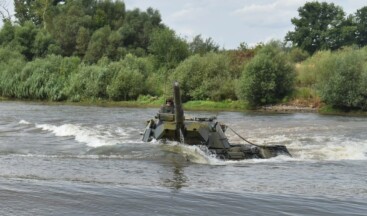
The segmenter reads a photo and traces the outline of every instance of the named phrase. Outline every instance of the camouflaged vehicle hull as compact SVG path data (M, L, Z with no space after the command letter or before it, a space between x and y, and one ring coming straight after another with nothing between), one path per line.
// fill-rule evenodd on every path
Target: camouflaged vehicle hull
M221 159L239 160L259 158L264 159L284 155L291 156L285 145L278 145L264 146L251 143L240 136L243 139L250 144L230 144L225 134L228 127L225 125L217 121L215 117L209 118L185 118L182 106L179 86L175 82L174 89L174 107L173 109L162 107L155 117L155 118L148 121L142 140L146 142L149 142L153 140L175 141L189 145L198 145L207 147L208 150L217 157Z

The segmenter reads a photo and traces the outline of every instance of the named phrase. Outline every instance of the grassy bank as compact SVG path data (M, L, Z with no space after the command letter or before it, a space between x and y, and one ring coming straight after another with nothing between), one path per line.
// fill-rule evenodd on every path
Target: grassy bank
M147 108L158 108L164 104L162 99L158 98L160 99L149 101L143 101L139 100L135 101L117 101L99 100L95 100L75 102L46 102L49 104L66 104L70 105L93 106L116 107L124 107ZM184 110L219 111L241 111L248 110L247 103L240 101L223 101L219 102L211 101L190 101L183 104Z
M164 104L164 100L162 97L158 98L153 98L147 99L148 97L144 96L143 98L139 97L139 99L135 101L122 101L100 100L96 99L94 100L83 100L78 102L66 101L60 102L37 100L20 100L0 97L0 101L19 101L36 103L50 105L65 105L88 106L115 107L124 107L147 108L158 108ZM214 102L216 101L190 101L183 104L185 110L195 110L218 111L241 111L248 110L248 106L246 102L240 101L233 101L227 100L229 101Z
M157 108L157 112L164 102L164 98L159 98L147 100L125 101L97 100L85 100L77 102L66 101L60 102L49 101L33 100L17 100L1 97L0 96L0 101L17 101L48 105L61 105L84 106L116 107L141 108ZM367 112L359 110L344 110L331 107L323 104L316 108L311 107L305 104L312 104L313 100L306 103L298 104L297 101L289 101L285 103L281 103L277 104L260 107L254 111L277 113L293 113L316 112L325 115L336 115L359 116L367 116ZM252 110L245 101L223 101L219 102L211 101L190 101L183 104L184 110L201 111L248 111Z

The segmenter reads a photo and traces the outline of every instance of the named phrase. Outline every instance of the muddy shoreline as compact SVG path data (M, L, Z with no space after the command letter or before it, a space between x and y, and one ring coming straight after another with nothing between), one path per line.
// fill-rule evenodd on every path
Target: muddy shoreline
M312 107L303 106L285 105L265 105L267 106L263 106L258 109L259 111L270 112L284 112L289 113L293 112L308 113L316 113L318 112L318 108Z

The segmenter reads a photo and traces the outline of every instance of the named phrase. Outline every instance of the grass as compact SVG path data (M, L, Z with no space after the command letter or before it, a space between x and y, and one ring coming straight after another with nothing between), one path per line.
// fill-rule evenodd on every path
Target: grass
M209 101L191 101L184 103L184 109L191 110L215 110L213 111L220 110L248 110L249 108L248 104L246 102L242 101L237 101L228 100L219 102Z

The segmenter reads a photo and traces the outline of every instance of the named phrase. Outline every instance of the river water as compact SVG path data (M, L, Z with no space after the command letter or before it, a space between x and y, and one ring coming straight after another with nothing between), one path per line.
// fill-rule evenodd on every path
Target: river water
M116 108L55 105L47 105L18 102L0 102L0 215L264 215L367 215L367 117L326 116L313 113L279 114L244 112L187 112L186 115L206 117L213 115L253 142L261 144L285 144L294 158L283 156L265 160L222 161L207 155L199 148L172 143L164 144L157 142L147 143L141 142L141 134L144 130L146 121L155 115L157 109ZM241 143L240 139L228 130L227 135L232 143Z

